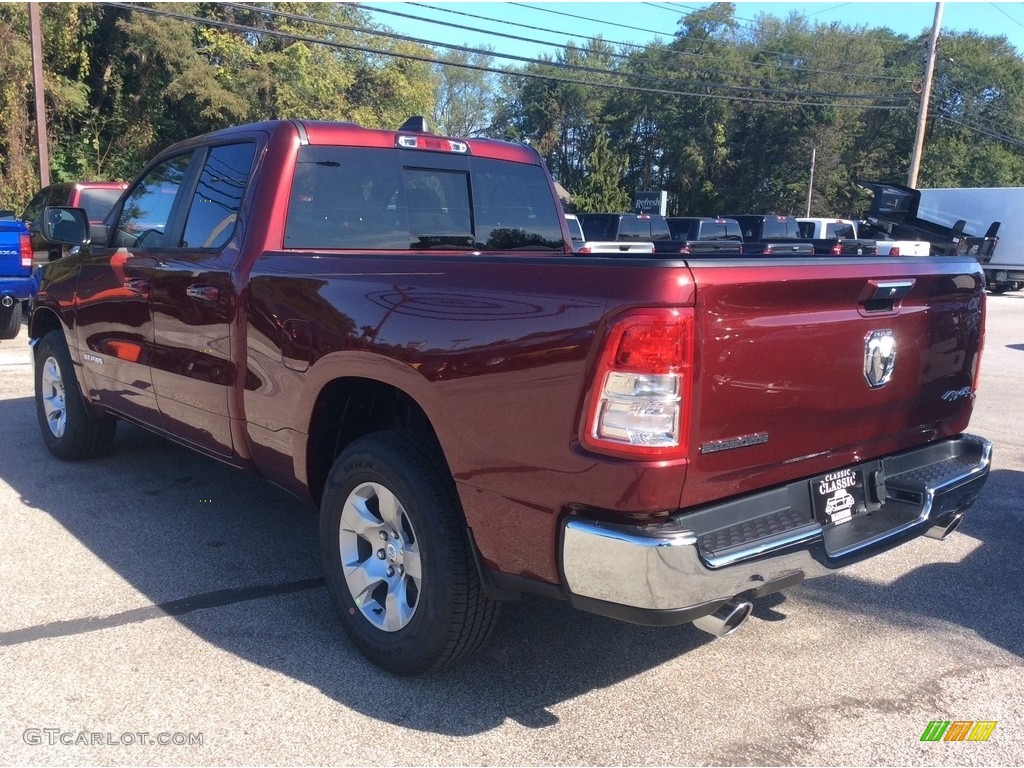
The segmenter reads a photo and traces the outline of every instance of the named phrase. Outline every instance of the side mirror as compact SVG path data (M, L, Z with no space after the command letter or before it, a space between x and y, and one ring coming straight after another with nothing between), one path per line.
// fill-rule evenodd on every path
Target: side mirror
M81 208L59 207L46 207L43 212L41 224L41 236L46 243L73 245L85 245L90 243L89 224L86 212Z

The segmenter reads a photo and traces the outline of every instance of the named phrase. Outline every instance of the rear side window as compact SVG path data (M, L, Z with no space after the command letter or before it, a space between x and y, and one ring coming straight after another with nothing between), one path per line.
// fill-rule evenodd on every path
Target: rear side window
M535 248L564 249L559 213L542 167L477 158L460 158L454 163L424 154L387 149L309 146L299 149L290 201L284 241L285 248L360 249L405 250L411 249L450 248L472 250L501 250Z
M582 242L585 240L581 226L577 218L567 216L566 218L571 240L574 242Z
M255 153L255 143L242 143L212 147L209 152L192 199L186 222L182 247L220 249L226 245L234 232L237 218L250 173Z
M123 190L119 189L102 189L82 189L80 195L79 206L85 209L89 222L102 222L118 200Z

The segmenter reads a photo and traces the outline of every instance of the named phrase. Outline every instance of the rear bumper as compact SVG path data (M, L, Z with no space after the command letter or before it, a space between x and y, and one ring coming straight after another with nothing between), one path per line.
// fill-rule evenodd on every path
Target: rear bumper
M563 523L561 542L561 570L570 601L579 608L642 624L678 624L706 615L727 601L758 597L833 571L925 533L939 538L973 504L989 473L992 443L981 438L966 435L856 466L873 479L872 491L877 497L868 512L839 525L824 526L815 520L806 479L717 505L676 515L663 524L648 526L617 525L573 516Z
M0 297L9 296L11 299L19 301L29 299L35 293L36 284L33 276L29 275L24 277L0 277Z

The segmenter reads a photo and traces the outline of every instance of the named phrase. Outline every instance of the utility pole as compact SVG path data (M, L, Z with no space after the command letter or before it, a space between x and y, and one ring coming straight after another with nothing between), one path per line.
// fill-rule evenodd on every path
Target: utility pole
M43 76L43 67L41 45L41 29L39 11L39 4L35 2L28 2L29 11L31 46L33 65L33 78L38 151L40 184L42 188L50 184L47 131L46 127Z
M940 31L943 8L943 2L937 2L932 30L929 45L929 51L924 82L921 95L914 146L908 178L907 186L916 188L923 149L924 137L937 52L937 44Z
M812 154L810 170L810 175L808 193L806 211L805 216L809 218L811 215L811 208L813 188L816 159L816 147L812 146Z

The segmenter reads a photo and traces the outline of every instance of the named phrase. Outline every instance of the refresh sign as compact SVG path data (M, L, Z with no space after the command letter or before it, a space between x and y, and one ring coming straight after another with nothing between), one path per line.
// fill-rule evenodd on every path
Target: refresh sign
M667 210L667 191L639 191L634 193L634 209L636 213L644 213L665 215Z

